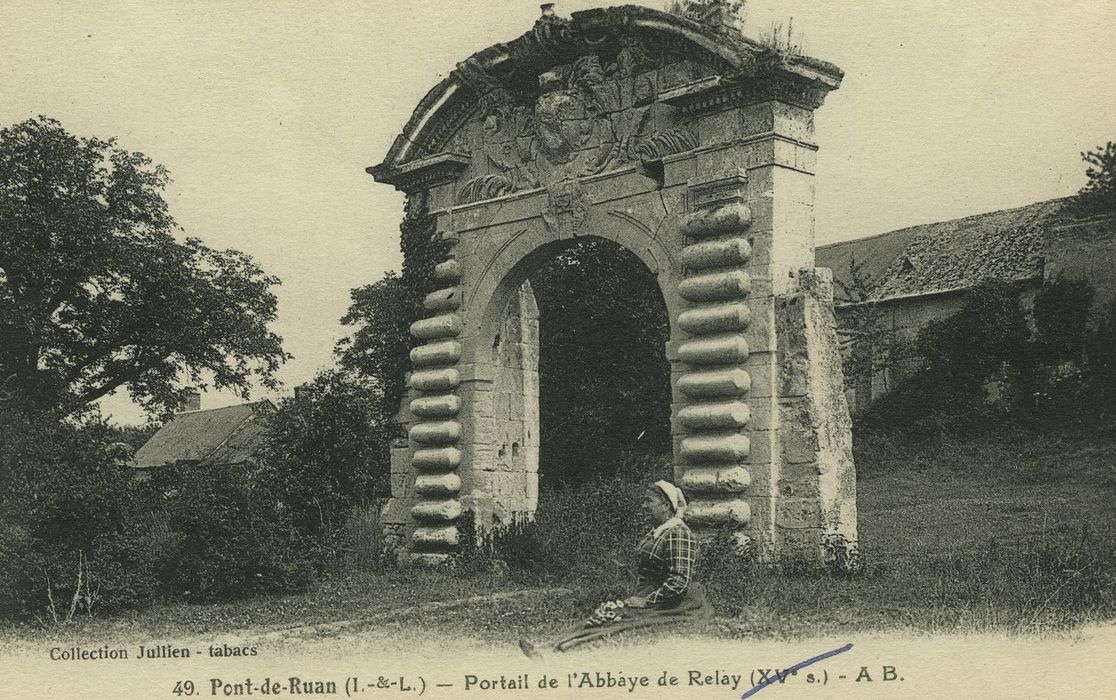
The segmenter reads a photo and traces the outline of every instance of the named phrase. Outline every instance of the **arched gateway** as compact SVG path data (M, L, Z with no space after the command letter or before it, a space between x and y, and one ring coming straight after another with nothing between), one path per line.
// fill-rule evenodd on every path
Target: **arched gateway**
M579 236L596 235L628 248L656 274L669 314L674 470L691 503L688 519L696 528L730 527L764 556L824 557L828 545L856 541L855 478L828 276L814 267L813 112L843 76L833 64L767 49L721 23L630 6L584 11L562 19L548 6L526 35L468 57L423 99L382 164L368 169L375 178L407 193L409 227L425 227L446 245L447 257L433 272L438 287L424 299L429 315L410 327L417 340L403 413L410 440L392 450L392 492L384 523L406 537L412 558L437 562L459 544L458 519L467 509L480 527L534 512L538 488L538 316L527 278L541 263Z

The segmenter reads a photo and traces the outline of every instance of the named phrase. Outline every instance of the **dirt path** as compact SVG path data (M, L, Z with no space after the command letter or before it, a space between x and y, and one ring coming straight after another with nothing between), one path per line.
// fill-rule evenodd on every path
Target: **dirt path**
M947 635L924 636L896 633L856 633L848 638L823 637L793 641L720 640L684 635L635 636L535 661L524 658L512 643L470 633L435 633L415 623L422 615L449 613L458 608L547 594L536 591L447 601L397 611L391 616L289 628L246 630L220 638L133 639L126 644L129 660L51 661L74 644L57 641L25 644L0 651L0 696L18 698L167 698L198 697L301 695L314 688L365 697L494 698L540 697L739 698L753 689L762 698L1076 697L1112 697L1111 688L1099 677L1111 664L1116 643L1116 626L1092 627L1059 636ZM190 658L139 659L136 653L140 644L149 649L189 649ZM829 653L779 682L777 672ZM244 655L211 655L216 648L241 651ZM96 650L95 643L81 642L86 651Z

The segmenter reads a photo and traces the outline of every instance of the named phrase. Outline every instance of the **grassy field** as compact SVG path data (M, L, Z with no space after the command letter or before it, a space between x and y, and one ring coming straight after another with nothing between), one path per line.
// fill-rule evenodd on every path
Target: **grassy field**
M725 638L789 638L867 630L1043 632L1116 617L1116 442L1096 438L1036 436L1012 430L975 443L944 442L905 449L888 444L873 445L859 463L859 523L864 569L852 574L822 570L777 572L744 561L703 572L718 612L714 620L691 632ZM41 630L29 625L7 626L2 633L10 641L31 641L47 637L99 639L266 633L269 629L368 619L390 627L392 611L407 607L406 625L501 644L523 636L542 638L568 626L606 597L624 592L626 574L612 543L606 552L587 543L585 568L572 565L559 571L516 570L474 561L455 571L425 569L351 572L324 580L308 593L214 605L162 605L113 618L82 620L62 629ZM413 605L559 585L567 591L469 604L428 614Z

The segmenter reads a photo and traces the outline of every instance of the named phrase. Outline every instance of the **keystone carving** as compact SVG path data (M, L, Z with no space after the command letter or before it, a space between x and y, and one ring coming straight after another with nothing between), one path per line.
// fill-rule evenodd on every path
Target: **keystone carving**
M548 202L542 213L543 222L553 231L564 237L580 235L590 215L591 202L578 180L572 179L556 182L548 189Z

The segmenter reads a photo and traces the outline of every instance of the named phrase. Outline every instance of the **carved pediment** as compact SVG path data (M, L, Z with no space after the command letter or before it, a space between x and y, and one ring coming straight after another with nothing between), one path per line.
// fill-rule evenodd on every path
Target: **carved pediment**
M683 86L728 76L751 75L774 70L797 74L800 79L828 90L840 83L839 69L803 56L771 64L768 50L724 26L639 7L626 6L574 13L572 19L561 18L548 9L528 33L509 43L495 45L460 62L451 75L425 97L382 164L368 170L378 179L408 191L430 178L415 178L407 166L445 153L462 154L466 166L459 168L456 201L464 203L601 173L630 164L660 160L664 155L696 147L697 139L685 119L694 114L690 99L683 109L659 96L678 93Z

